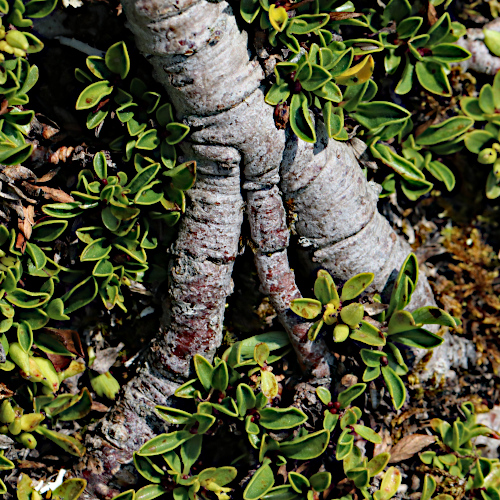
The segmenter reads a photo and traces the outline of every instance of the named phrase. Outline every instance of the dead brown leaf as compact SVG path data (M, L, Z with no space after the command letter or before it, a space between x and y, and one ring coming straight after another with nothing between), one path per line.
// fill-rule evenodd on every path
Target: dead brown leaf
M24 219L18 221L18 227L21 232L26 240L29 240L31 236L32 230L34 223L34 207L31 205L21 207L23 210ZM25 245L25 242L18 241L20 245ZM16 243L16 248L21 248L20 246L18 247Z
M4 383L0 383L0 400L11 397L14 393L14 392L7 387Z
M438 18L436 9L434 5L432 5L429 1L428 12L428 19L429 23L431 26L435 24L437 22Z
M44 328L44 332L54 337L63 344L66 349L79 357L85 357L85 355L81 342L79 335L76 331L66 329L48 328Z
M92 402L91 409L93 411L103 412L107 412L109 409L110 408L101 403L93 400Z
M55 152L50 155L49 161L54 164L58 164L60 162L58 161L66 162L66 161L70 156L73 153L74 149L73 147L68 147L65 146L58 148Z
M27 460L17 460L16 462L16 466L21 469L31 469L48 468L46 463L38 462ZM50 467L47 469L52 469L52 467Z
M49 181L53 179L58 172L59 172L60 168L59 167L57 168L52 170L47 173L35 181L37 183L44 183Z
M38 186L40 190L44 192L44 198L51 199L57 202L63 203L67 203L74 202L74 198L70 195L59 189L47 187L48 186Z
M103 374L107 372L113 365L115 363L119 353L124 347L124 343L119 343L118 346L100 350L96 351L96 356L91 368L98 373Z
M2 173L8 177L12 181L24 180L29 179L36 179L36 175L29 169L21 165L16 165L12 166L6 166L1 169Z
M408 459L436 441L436 437L425 434L412 434L404 437L394 446L390 449L391 456L390 463L397 463Z
M374 456L382 453L387 452L391 449L392 443L392 439L390 431L384 426L377 434L382 438L382 442L375 445L374 450Z
M338 21L347 19L356 18L361 16L364 14L359 13L339 12L330 12L329 15L331 20L334 21Z
M68 368L71 363L72 359L71 357L57 354L49 353L47 351L46 355L53 365L56 371L57 372L61 372Z

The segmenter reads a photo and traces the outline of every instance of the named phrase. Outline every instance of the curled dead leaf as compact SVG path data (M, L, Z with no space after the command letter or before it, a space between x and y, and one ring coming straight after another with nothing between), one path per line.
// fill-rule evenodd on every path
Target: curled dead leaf
M412 434L404 437L394 446L390 449L391 457L389 463L397 463L408 459L436 441L436 437L425 434Z
M0 383L0 400L11 397L14 393L14 392L7 387L4 383Z
M124 347L124 343L120 343L115 347L111 347L106 349L98 350L94 361L91 367L92 369L100 374L106 373L113 365L115 363L119 353Z
M30 179L36 179L36 175L29 169L21 165L14 165L10 166L4 166L1 171L4 175L8 177L11 182L14 181Z
M347 19L356 18L361 16L364 15L360 13L344 12L330 12L329 15L331 20L334 21L346 20Z
M78 332L69 329L47 328L47 327L42 330L46 333L54 337L63 344L66 349L79 357L85 357L85 355Z
M70 195L59 189L47 187L48 186L38 186L40 190L44 192L44 198L50 199L62 203L67 203L74 202L74 198Z
M36 180L35 182L38 183L44 183L49 181L52 180L59 171L60 169L60 167L58 167L54 169L45 174L41 177Z

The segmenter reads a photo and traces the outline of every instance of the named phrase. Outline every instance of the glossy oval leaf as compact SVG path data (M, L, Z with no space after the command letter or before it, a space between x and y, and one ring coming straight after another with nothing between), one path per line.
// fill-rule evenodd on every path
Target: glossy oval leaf
M107 51L105 57L105 62L108 69L114 73L119 74L122 79L125 79L130 69L130 60L127 49L126 44L122 41L111 46Z
M259 411L260 416L259 423L264 428L273 430L290 429L298 426L307 421L307 417L300 409L293 407L287 408L265 408Z
M289 442L282 442L280 446L280 453L286 457L291 459L302 460L309 460L317 457L321 455L327 447L330 438L330 434L326 429L307 435Z
M337 400L341 405L342 409L346 408L351 402L363 394L366 389L367 385L364 383L358 383L353 385L339 394Z
M343 286L341 295L340 300L343 301L351 300L355 298L361 294L373 281L374 277L374 273L361 273L354 276L347 281Z
M159 455L175 449L194 435L188 431L174 431L173 433L161 434L153 438L143 445L137 453L142 456L150 456Z
M273 472L268 463L264 463L252 477L249 482L243 493L243 500L258 500L264 496L273 486L275 481Z
M320 301L313 299L301 298L292 300L290 305L290 309L297 315L306 319L314 319L321 313L322 309L322 304Z
M77 110L89 109L93 107L104 97L108 95L113 91L113 87L108 83L110 82L105 80L96 82L86 87L79 96L77 100L76 107Z
M474 121L471 117L456 116L436 125L432 125L426 129L423 133L418 136L415 141L417 145L433 145L441 142L450 140L464 133L474 125Z
M394 406L397 411L403 406L406 398L406 389L402 380L394 371L390 366L382 366L381 370L385 382L392 400Z

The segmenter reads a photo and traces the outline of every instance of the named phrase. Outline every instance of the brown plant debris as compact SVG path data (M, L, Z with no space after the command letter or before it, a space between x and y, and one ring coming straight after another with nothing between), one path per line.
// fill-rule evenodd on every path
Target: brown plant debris
M496 376L500 371L500 350L498 344L498 336L500 332L500 285L499 270L500 262L498 256L491 246L485 243L479 230L475 228L464 229L457 227L453 227L443 230L443 245L450 254L454 262L447 263L448 271L444 275L453 276L451 280L442 275L438 277L434 285L436 297L443 307L453 315L461 318L463 323L461 327L457 328L457 332L470 334L476 344L478 354L477 364L481 365L490 362Z

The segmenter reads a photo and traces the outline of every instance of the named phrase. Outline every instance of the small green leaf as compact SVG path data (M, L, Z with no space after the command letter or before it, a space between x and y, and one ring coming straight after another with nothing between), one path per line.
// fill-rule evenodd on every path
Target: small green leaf
M293 407L287 408L265 408L259 411L260 416L259 423L263 428L274 430L290 429L300 425L307 421L307 417L300 409Z
M124 41L113 44L107 51L105 57L105 62L108 69L114 73L119 74L122 79L125 79L130 69L130 60L126 46Z
M472 127L474 123L473 119L468 117L458 116L457 117L453 117L437 125L432 125L416 138L416 145L432 145L452 139L462 134Z
M194 436L188 431L176 431L166 434L161 434L151 439L140 448L138 454L142 456L150 456L159 455L173 450L189 439Z
M261 371L261 390L267 399L272 399L278 395L279 390L277 381L275 376L272 372L268 371Z
M109 86L109 81L104 80L96 82L86 87L79 96L77 100L76 107L77 110L89 109L96 105L102 98L108 95L113 91L113 87Z
M343 342L349 337L350 329L348 325L342 324L337 324L334 329L333 334L334 342Z
M427 349L432 349L442 344L445 339L422 328L411 330L395 334L390 337L391 342L398 342L411 347L415 347Z
M274 29L279 32L282 32L285 28L287 24L288 20L288 16L287 12L285 8L281 6L277 7L275 4L271 4L268 13L269 17L269 21Z
M371 442L377 444L381 444L382 440L381 436L374 431L368 427L362 425L356 424L354 424L353 427L355 432L364 439Z
M360 327L351 331L350 338L353 340L362 342L368 345L377 346L381 346L385 345L386 341L384 334L378 329L373 325L365 321L360 321Z
M312 488L317 492L322 492L328 489L331 483L331 472L319 472L310 477L309 481Z
M406 397L406 389L402 380L394 371L390 366L381 366L382 374L386 384L394 406L396 410L400 409L403 405L405 401Z
M93 241L86 246L83 250L80 256L80 259L82 262L87 261L95 261L100 260L106 257L110 252L112 247L108 243L107 238L103 237Z
M327 430L320 430L322 431L315 432L291 441L282 442L280 446L280 453L286 457L291 459L302 460L309 460L318 457L324 452L329 442L330 434Z
M47 429L45 426L39 425L34 431L41 434L48 439L52 441L59 446L64 450L70 454L75 456L82 457L85 453L86 449L77 439L71 436Z
M351 300L355 298L365 291L372 282L374 278L374 273L361 273L354 276L347 281L344 285L342 289L342 293L340 299L342 301L346 301Z
M77 500L83 492L87 486L87 482L85 479L77 478L72 478L66 480L58 487L52 492L51 498L55 500ZM55 2L54 5L55 8Z
M210 389L212 385L213 367L202 355L196 354L193 359L196 373L200 381L205 389L208 390Z
M500 56L500 33L497 31L488 29L484 29L484 42L490 51L496 56Z
M292 95L290 106L290 124L293 131L299 138L306 142L315 143L316 141L316 135L314 125L312 121L308 107L307 97L301 92L301 93Z
M265 461L263 465L257 470L250 480L243 493L243 500L257 500L261 498L273 487L275 479L271 468L269 465L269 461Z
M199 457L201 453L203 437L201 433L196 435L191 439L185 442L181 446L181 457L184 465L183 474L189 474L191 467L195 464Z
M33 228L31 239L37 241L48 242L53 241L59 237L64 231L67 228L68 222L64 220L48 220L36 224Z
M452 95L450 84L441 64L434 62L428 62L418 61L415 66L417 78L424 89L432 93L448 97Z
M17 329L17 338L20 345L24 351L28 353L32 346L33 342L33 333L31 328L29 324L25 322L19 322Z
M211 384L214 389L224 393L226 390L229 382L228 369L226 362L220 361L214 368L212 374L212 379Z
M415 310L412 314L414 319L416 323L423 324L437 324L452 327L456 326L455 321L452 316L445 311L437 307L433 306L426 306Z
M394 311L389 321L387 333L389 335L391 335L402 332L415 329L417 327L415 320L410 312L404 310Z
M400 106L384 101L375 101L367 103L360 103L357 107L355 112L350 115L363 126L370 130L376 129L383 126L404 121L411 116L409 112Z
M255 395L253 391L247 384L242 383L237 386L236 394L238 409L240 416L244 417L249 409L253 409L255 407L256 401Z
M368 367L376 367L380 366L380 359L386 354L382 351L377 351L366 349L361 349L360 354L363 361Z
M342 409L343 409L350 405L351 402L363 394L366 389L367 385L364 383L358 383L353 385L339 394L337 399L340 404Z
M357 303L351 303L341 309L340 314L342 321L348 325L352 328L356 328L362 320L364 316L364 305Z
M299 493L305 493L309 489L310 485L309 481L302 474L291 471L288 475L289 482L294 490Z
M256 362L257 362L259 366L264 367L269 356L270 352L269 347L264 342L257 344L254 349L254 358Z
M137 491L133 500L152 500L161 496L169 492L170 491L159 484L150 484L141 488ZM116 498L115 496L113 500Z
M395 467L390 467L385 473L381 483L379 491L376 491L374 495L374 500L388 500L393 497L396 493L402 481L401 472Z
M320 301L312 299L301 298L292 300L290 305L290 309L296 314L306 319L313 319L317 317L321 312L322 308L322 304Z
M325 410L324 415L323 428L329 432L332 433L334 430L339 418L339 414L332 414L329 410Z
M327 405L331 402L332 398L331 393L327 388L321 386L316 388L316 393L319 398L323 404Z
M186 424L192 420L192 414L179 409L162 406L156 406L155 409L156 413L164 420L170 424L179 425Z
M380 473L386 466L388 464L391 457L390 453L384 452L375 456L368 462L366 466L368 470L370 477L373 477Z

